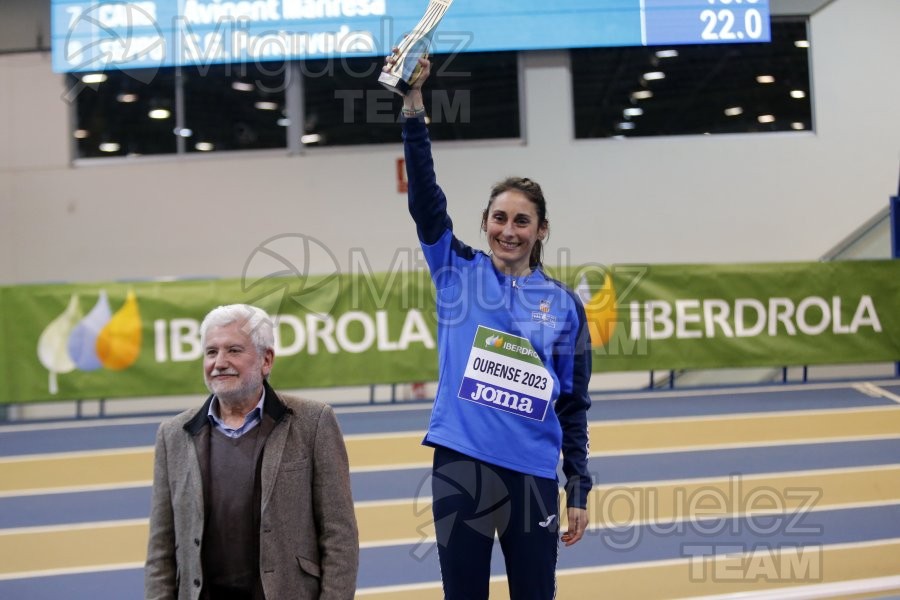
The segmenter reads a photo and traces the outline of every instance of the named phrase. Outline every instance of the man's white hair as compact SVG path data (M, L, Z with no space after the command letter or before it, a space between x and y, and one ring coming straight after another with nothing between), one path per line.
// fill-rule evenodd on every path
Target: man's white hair
M201 348L205 348L207 332L210 328L225 326L237 322L243 323L242 329L247 333L260 355L264 354L266 350L270 349L274 350L274 331L273 320L265 311L257 307L245 304L231 304L217 307L208 313L200 325L200 334Z

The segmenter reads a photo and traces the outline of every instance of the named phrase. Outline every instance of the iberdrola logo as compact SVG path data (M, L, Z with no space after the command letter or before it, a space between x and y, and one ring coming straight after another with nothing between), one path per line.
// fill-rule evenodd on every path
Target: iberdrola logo
M41 363L49 372L49 393L54 394L58 393L57 375L77 370L84 371L93 371L103 368L114 371L120 371L128 368L136 361L140 353L142 328L137 299L133 291L129 291L123 304L114 315L111 310L107 293L101 289L97 302L87 315L83 315L78 294L72 295L66 309L44 329L38 340L37 354Z
M503 346L504 340L502 336L497 335L488 336L485 340L485 347L493 347L500 348Z
M616 303L616 292L609 273L605 273L602 285L596 293L592 294L590 286L585 275L582 276L575 290L584 306L591 339L591 347L596 348L605 347L610 341L617 326L618 313Z

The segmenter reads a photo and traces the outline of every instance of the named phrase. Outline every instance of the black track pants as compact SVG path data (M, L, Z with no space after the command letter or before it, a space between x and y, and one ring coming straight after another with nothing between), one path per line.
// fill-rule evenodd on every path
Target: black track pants
M505 561L511 600L550 600L555 597L555 572L558 552L559 530L558 484L555 480L537 477L488 464L444 447L435 447L432 483L433 509L443 585L446 600L480 600L488 598L491 556L495 533L499 538Z

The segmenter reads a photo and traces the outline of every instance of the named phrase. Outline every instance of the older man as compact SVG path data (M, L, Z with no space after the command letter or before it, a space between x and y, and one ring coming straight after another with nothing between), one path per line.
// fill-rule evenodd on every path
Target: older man
M189 410L162 424L157 434L148 551L145 573L146 599L217 600L349 599L354 596L358 566L358 534L350 486L347 454L334 413L328 405L278 394L266 382L274 361L273 322L263 310L246 305L229 305L211 310L201 325L205 380L211 394L200 410Z

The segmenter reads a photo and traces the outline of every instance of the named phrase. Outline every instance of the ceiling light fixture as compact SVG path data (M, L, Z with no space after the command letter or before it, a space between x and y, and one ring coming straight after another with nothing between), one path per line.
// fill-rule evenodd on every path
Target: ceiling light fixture
M761 84L771 84L775 82L774 76L770 75L759 75L756 79L757 82Z
M664 50L656 51L655 56L658 58L673 58L679 55L678 51L674 49L668 49Z
M653 97L653 92L649 90L640 90L633 92L630 96L632 100L641 100L648 99Z
M234 81L231 85L232 89L243 92L250 92L254 91L255 87L252 83L245 82L239 81Z
M644 112L642 108L636 107L633 107L624 109L623 114L626 118L631 117L641 116Z
M133 93L121 93L117 95L117 101L121 103L132 103L138 101L138 95Z
M742 107L737 106L733 107L729 107L724 110L724 114L729 117L742 115L744 111Z
M800 122L792 122L791 126L793 130L803 130L806 128L804 123Z
M105 82L108 78L106 74L102 73L90 73L82 76L82 82L86 84L97 84Z
M159 120L167 119L171 116L171 112L168 109L160 108L150 110L148 114L149 118Z
M642 77L646 81L660 80L665 78L665 73L660 71L656 71L652 72L644 73Z
M279 106L276 102L261 101L257 101L254 106L259 110L278 110Z
M759 115L758 118L758 122L762 124L773 123L776 119L774 115L769 114L765 114L763 115Z
M317 143L321 141L321 135L314 133L312 134L306 134L301 137L301 143L306 144L313 144Z
M805 91L801 90L793 90L790 92L790 96L795 99L802 99L806 97L806 95Z
M109 153L120 151L120 144L115 142L107 142L99 144L99 151Z
M78 129L73 132L73 137L77 139L84 139L88 138L90 134L88 130L84 129Z
M794 42L794 44L796 48L801 48L805 49L810 47L810 44L808 40L798 40Z
M202 152L208 152L214 150L214 144L207 142L198 142L194 145L196 150Z

